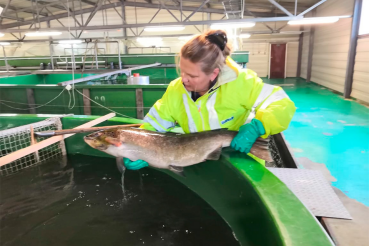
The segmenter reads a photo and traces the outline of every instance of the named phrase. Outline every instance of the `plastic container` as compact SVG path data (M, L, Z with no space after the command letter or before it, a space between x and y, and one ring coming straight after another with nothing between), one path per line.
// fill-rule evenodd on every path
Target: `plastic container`
M139 74L135 74L132 76L128 77L127 82L127 84L136 85L146 85L150 84L149 80L149 76L139 76Z

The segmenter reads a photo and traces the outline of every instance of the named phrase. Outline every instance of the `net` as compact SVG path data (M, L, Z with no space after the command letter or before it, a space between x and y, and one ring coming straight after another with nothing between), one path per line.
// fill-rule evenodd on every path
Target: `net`
M48 131L61 130L62 126L60 118L50 118L45 120L38 122L22 126L0 131L0 158L13 152L29 146L31 145L31 125L35 132L42 131ZM16 160L8 164L4 165L0 167L0 176L4 176L9 175L21 170L38 164L44 161L51 159L60 157L66 154L65 151L64 141L60 141L50 145L34 153L27 155ZM43 140L46 138L38 137L37 140L38 142Z

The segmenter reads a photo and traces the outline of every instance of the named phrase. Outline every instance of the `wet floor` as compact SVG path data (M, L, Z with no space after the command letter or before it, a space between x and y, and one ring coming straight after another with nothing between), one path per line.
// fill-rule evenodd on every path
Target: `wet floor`
M55 161L31 168L7 177L1 177L0 204L0 245L25 245L30 246L57 245L123 245L127 246L144 245L172 245L176 246L189 245L239 245L227 223L204 201L187 187L165 174L154 169L146 168L139 171L125 171L125 199L122 191L121 180L121 175L116 166L114 159L85 156L70 156L67 161Z

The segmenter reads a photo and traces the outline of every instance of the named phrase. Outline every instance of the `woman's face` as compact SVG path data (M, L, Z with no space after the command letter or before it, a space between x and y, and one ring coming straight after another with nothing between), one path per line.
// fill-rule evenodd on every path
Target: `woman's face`
M219 73L219 69L217 68L210 74L209 75L205 73L201 70L201 64L199 63L193 63L189 60L184 58L181 58L179 63L181 74L183 84L185 87L187 91L194 92L198 92L201 94L205 94L209 89L211 81L212 81L217 77Z

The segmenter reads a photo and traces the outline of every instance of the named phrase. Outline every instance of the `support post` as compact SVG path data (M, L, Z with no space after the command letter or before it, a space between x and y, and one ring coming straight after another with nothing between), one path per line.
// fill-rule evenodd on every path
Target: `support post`
M53 40L51 36L49 38L49 47L50 57L52 70L54 70L54 66L53 55L54 51L53 53L52 39ZM50 28L51 26L50 21L51 20L47 21L47 27Z
M310 32L309 43L308 58L307 69L307 73L306 82L310 82L311 81L312 65L313 51L314 45L315 27L313 26L311 26ZM314 9L312 12L313 16L315 17L316 10Z
M34 94L34 90L30 88L28 88L26 89L27 99L28 105L30 109L29 108L29 113L32 114L36 114L35 103Z
M90 98L90 90L88 89L83 89L83 95L86 97L83 97L84 113L84 115L91 115L91 104L89 99L87 98Z
M7 58L5 48L4 46L1 46L3 50L5 65L6 67L6 71L9 72L9 70Z
M351 94L352 91L353 77L355 61L357 43L359 28L361 14L362 4L362 0L355 0L354 10L352 19L352 23L349 49L347 63L345 80L344 95L345 98L349 98Z
M299 36L299 40L298 53L298 57L297 70L296 77L301 77L301 64L302 56L303 44L304 33L302 32ZM302 27L300 27L300 31L304 31L304 28Z
M125 4L124 0L121 0L121 8L122 14L121 12L122 18L122 23L123 25L126 24L126 17ZM122 28L124 38L125 37L127 37L127 28L123 27L125 28ZM127 54L128 54L128 48L126 43L124 43L124 53ZM126 38L125 40L127 40Z
M143 105L143 93L141 88L137 89L136 90L136 101L137 117L138 119L142 119L144 118Z
M37 143L37 141L34 134L34 129L32 125L30 127L30 136L31 142L30 140L30 145L33 145ZM37 151L36 151L32 154L34 154L34 157L37 163L40 162L39 152Z

